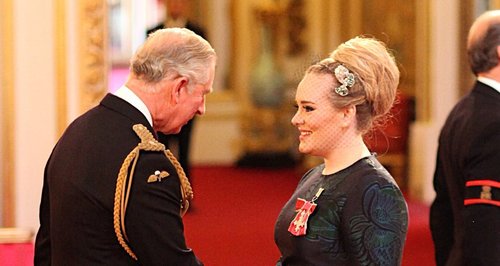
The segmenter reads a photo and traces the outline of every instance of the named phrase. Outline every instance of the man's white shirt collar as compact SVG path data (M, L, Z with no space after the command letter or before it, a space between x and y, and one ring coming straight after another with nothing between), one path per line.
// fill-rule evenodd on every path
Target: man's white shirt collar
M493 88L498 92L500 93L500 82L497 81L489 78L483 77L478 77L477 80Z
M153 126L152 117L147 107L144 103L134 92L124 85L117 90L113 93L116 96L128 102L142 113L144 114L151 126Z

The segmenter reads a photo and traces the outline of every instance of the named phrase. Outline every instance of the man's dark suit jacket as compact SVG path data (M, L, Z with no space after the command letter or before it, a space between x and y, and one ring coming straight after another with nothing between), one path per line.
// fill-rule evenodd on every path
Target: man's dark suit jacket
M115 234L113 224L113 206L117 177L121 166L128 154L136 147L140 140L131 127L135 124L141 124L154 131L143 114L130 104L118 97L108 93L99 105L75 120L67 129L54 148L45 168L44 181L40 211L40 228L36 237L35 252L35 265L201 265L193 253L186 245L183 233L183 224L179 213L181 196L179 179L174 167L162 152L141 152L135 171L125 221L130 246L137 256L139 261L133 260L120 245ZM157 170L165 170L171 175L160 182L147 183L148 177Z
M450 114L441 132L434 181L436 197L431 207L430 222L435 248L437 265L500 265L500 204L500 195L499 188L494 187L500 180L500 93L480 82L476 82L474 89L456 105ZM481 194L489 185L491 200L481 199Z

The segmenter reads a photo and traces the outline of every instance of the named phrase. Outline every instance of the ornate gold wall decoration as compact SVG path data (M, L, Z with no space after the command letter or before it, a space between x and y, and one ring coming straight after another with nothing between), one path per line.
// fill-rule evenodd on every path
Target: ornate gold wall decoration
M415 64L416 58L415 54L416 48L415 44L416 28L416 1L399 0L395 1L375 1L363 0L362 25L362 30L363 34L369 34L383 41L392 49L398 63L401 73L399 89L407 95L411 97L415 96L415 79L416 71Z
M307 22L304 14L305 4L304 0L291 0L287 7L286 13L288 23L287 32L289 44L288 45L288 55L293 56L299 55L303 53L307 48L307 44L304 38L304 34L307 24Z
M55 51L56 83L56 100L57 106L56 110L57 118L57 128L56 132L58 138L63 132L67 125L67 86L66 47L66 40L67 36L66 31L66 0L57 0L55 3L55 17L54 21L55 33L55 45L54 49Z
M98 104L107 91L107 75L108 71L107 56L107 48L108 44L107 31L107 4L105 0L88 0L84 1L80 1L80 19L81 25L79 34L80 74L80 111L83 112Z
M415 55L415 69L420 69L415 74L415 90L414 94L415 102L415 121L430 121L431 117L431 92L430 94L431 70L430 66L431 64L431 40L430 42L431 34L431 9L429 0L419 2L416 6L415 14L416 18L416 24L415 45L418 49Z
M293 112L289 112L291 105L286 93L287 82L280 59L285 42L289 40L285 26L288 21L286 6L280 5L276 2L269 1L252 6L248 10L253 31L255 35L252 41L256 43L256 53L248 73L248 94L244 96L248 99L248 106L245 106L241 120L242 126L242 134L241 147L244 154L236 163L240 166L265 167L291 166L294 162L290 152L293 141L293 129L290 123L290 118ZM306 47L301 45L301 49Z
M0 223L0 227L10 227L15 225L15 203L14 186L15 182L14 165L14 145L13 141L14 131L14 68L13 23L13 0L4 0L0 2L0 9L3 13L0 17L0 63L1 67L0 78L1 101L0 105L2 108L0 123L1 137L1 148L0 159L2 162L0 169L0 195L2 198L2 205L0 209L3 215Z

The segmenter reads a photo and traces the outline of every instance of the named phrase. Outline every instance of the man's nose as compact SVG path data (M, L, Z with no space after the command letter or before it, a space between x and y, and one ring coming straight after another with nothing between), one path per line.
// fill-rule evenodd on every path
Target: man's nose
M203 115L204 114L206 110L204 101L199 107L197 110L197 114L199 115Z

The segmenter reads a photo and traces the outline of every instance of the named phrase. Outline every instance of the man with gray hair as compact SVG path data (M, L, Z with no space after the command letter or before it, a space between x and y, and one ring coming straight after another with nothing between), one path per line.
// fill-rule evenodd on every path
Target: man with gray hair
M486 12L477 18L469 32L467 50L470 66L477 79L471 91L459 101L449 115L440 135L434 182L436 197L431 207L430 224L435 247L436 265L500 265L500 69L500 10Z
M156 140L156 132L175 135L193 116L205 114L205 96L212 91L216 59L215 51L206 40L187 29L172 28L160 30L151 35L137 51L131 60L129 77L125 84L114 93L106 95L99 105L84 114L71 123L56 145L46 165L40 212L40 225L35 244L35 265L202 265L191 249L187 247L184 236L182 218L189 205L193 192L184 171L172 153Z

